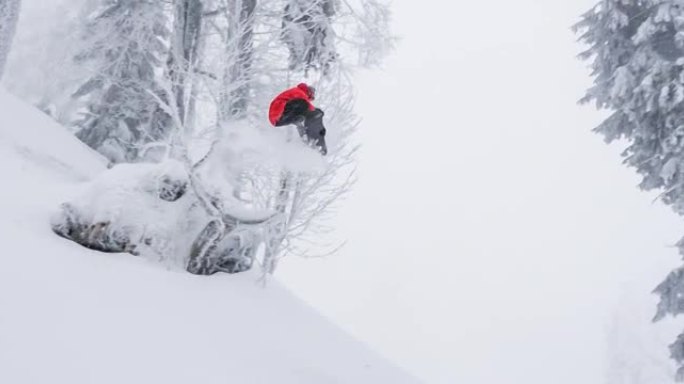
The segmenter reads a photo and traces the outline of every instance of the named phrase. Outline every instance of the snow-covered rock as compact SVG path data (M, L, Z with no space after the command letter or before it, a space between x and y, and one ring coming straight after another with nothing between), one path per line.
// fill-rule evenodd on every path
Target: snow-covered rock
M147 163L119 164L101 173L77 194L61 205L59 212L52 217L51 224L54 231L61 236L91 249L108 252L126 252L136 255L141 255L184 266L189 253L190 245L199 231L192 231L193 226L201 228L208 220L194 209L196 201L191 193L187 193L189 180L182 164L173 160L158 164Z

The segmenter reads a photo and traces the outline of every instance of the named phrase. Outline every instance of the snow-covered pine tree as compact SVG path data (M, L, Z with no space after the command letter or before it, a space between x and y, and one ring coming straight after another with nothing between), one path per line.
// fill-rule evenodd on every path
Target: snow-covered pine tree
M0 79L2 79L4 69L11 46L15 31L20 11L21 0L0 0Z
M641 189L662 191L661 199L679 214L684 216L684 0L602 0L585 14L575 28L582 42L589 46L579 57L590 62L593 70L594 84L581 101L595 102L598 108L609 110L613 113L595 129L609 143L622 138L629 143L623 154L625 164L636 169L642 177ZM671 273L654 291L661 297L655 320L659 320L668 315L684 314L684 268L679 268ZM679 380L684 380L684 332L670 347L672 357L681 365L677 375ZM679 241L679 252L684 256L684 241Z
M336 13L337 0L288 0L283 10L282 27L282 38L288 48L290 55L290 70L304 69L306 73L311 68L326 72L330 64L336 59L337 55L334 42L335 38L331 20Z
M151 93L159 93L158 74L168 51L166 42L168 38L167 19L163 3L155 0L101 0L101 6L89 19L83 31L84 43L82 51L76 58L93 74L72 96L84 100L86 110L81 119L75 123L79 129L77 135L81 140L107 157L113 162L135 161L144 156L145 145L166 139L168 132L167 120Z

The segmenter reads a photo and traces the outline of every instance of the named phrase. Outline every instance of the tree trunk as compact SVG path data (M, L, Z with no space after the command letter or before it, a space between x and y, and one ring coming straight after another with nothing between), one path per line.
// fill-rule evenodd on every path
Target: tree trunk
M2 78L10 50L20 12L21 0L0 0L0 81Z
M172 49L168 64L170 77L173 83L174 98L177 106L180 119L185 125L188 115L188 110L192 110L191 103L192 88L191 73L195 71L198 57L202 24L203 5L201 0L176 0L175 8L174 27L172 42Z
M221 102L221 118L234 120L243 118L246 112L249 100L250 83L252 78L253 40L254 14L257 2L256 0L231 0L230 4L228 32L226 42L226 48L230 62L224 74L224 89Z

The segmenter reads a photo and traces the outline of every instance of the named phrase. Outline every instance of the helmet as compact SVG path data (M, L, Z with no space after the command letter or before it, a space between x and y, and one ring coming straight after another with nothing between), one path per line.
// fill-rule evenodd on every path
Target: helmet
M301 83L297 85L298 88L306 92L310 99L312 100L316 99L315 98L316 91L314 87L309 85L305 83Z

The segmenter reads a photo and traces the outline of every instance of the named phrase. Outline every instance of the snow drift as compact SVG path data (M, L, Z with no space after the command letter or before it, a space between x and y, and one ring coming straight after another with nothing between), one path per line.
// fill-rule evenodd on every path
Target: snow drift
M106 161L41 113L0 91L0 161L3 177L0 196L0 243L2 247L0 274L0 383L128 383L313 383L412 383L416 380L396 368L338 329L272 280L265 287L257 283L258 274L224 275L207 278L164 269L161 265L129 255L100 253L86 249L52 234L49 218L61 202L79 195L79 184L95 177L105 169Z

